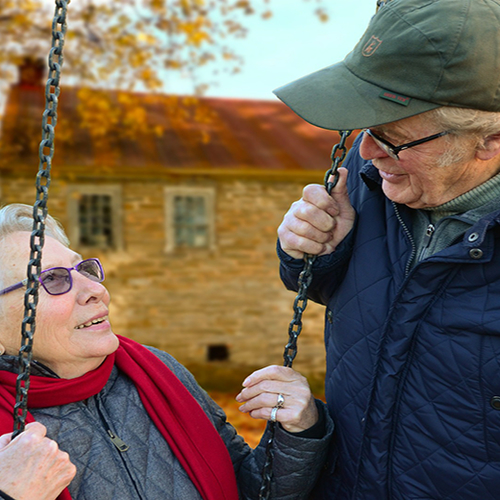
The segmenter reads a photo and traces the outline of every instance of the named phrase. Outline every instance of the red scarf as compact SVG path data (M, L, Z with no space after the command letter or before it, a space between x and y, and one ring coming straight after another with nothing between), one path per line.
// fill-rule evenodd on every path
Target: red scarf
M119 336L120 345L117 351L107 357L100 367L74 379L63 379L38 376L31 376L28 400L28 407L33 408L40 408L63 405L83 400L95 395L101 391L107 382L114 364L133 381L147 412L202 496L203 500L238 500L238 495L233 466L228 451L216 430L199 404L179 380L161 360L141 345L129 339ZM17 374L0 370L0 435L12 432L13 426L13 409L15 402ZM66 488L57 499L61 500L72 500ZM27 423L35 421L33 416L28 412Z

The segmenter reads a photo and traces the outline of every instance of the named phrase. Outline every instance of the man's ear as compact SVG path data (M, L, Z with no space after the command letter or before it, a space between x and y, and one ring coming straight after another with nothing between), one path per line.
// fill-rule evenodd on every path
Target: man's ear
M500 154L500 132L489 136L484 139L483 147L482 147L476 151L476 158L482 160L489 160Z

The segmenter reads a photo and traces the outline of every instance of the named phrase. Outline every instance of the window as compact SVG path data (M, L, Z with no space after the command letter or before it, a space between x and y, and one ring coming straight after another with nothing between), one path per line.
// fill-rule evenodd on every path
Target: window
M166 187L165 192L166 202L165 206L166 212L166 236L167 240L166 251L171 253L174 249L189 248L214 249L214 189L208 188Z
M121 210L121 191L119 186L98 186L80 185L70 187L68 207L70 225L69 236L73 246L106 249L122 249Z
M229 358L229 351L228 346L224 344L218 345L209 345L207 351L207 361L227 361Z

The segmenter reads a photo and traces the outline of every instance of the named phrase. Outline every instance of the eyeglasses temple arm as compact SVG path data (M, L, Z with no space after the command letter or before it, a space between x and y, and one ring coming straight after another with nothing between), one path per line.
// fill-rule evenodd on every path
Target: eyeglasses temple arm
M27 285L28 281L28 279L24 279L24 280L16 284L6 288L0 291L0 295L3 295Z

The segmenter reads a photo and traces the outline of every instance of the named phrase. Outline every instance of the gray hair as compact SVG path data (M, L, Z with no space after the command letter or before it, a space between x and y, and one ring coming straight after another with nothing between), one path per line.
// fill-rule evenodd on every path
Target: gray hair
M28 205L15 203L7 205L0 209L0 241L10 234L23 231L31 232L33 228L33 207ZM61 224L51 216L47 215L45 222L45 234L57 240L64 246L69 247L70 243L68 238Z
M450 107L440 107L428 112L427 116L433 120L434 122L445 130L450 130L457 135L473 135L479 139L483 139L489 136L500 132L500 112L492 112L466 108Z
M446 106L437 108L426 113L426 117L430 119L440 130L448 130L452 133L444 138L449 142L450 147L438 160L438 166L460 162L465 159L470 152L485 148L485 141L488 136L500 133L500 112L492 112L466 108L450 107Z
M33 228L33 207L25 204L12 204L4 206L0 210L0 245L4 238L11 234L19 232L32 232ZM69 247L69 240L61 224L51 216L47 215L45 222L45 235L52 237L58 241L64 246ZM4 275L0 270L0 288L4 288ZM4 313L1 302L0 304L0 317Z

